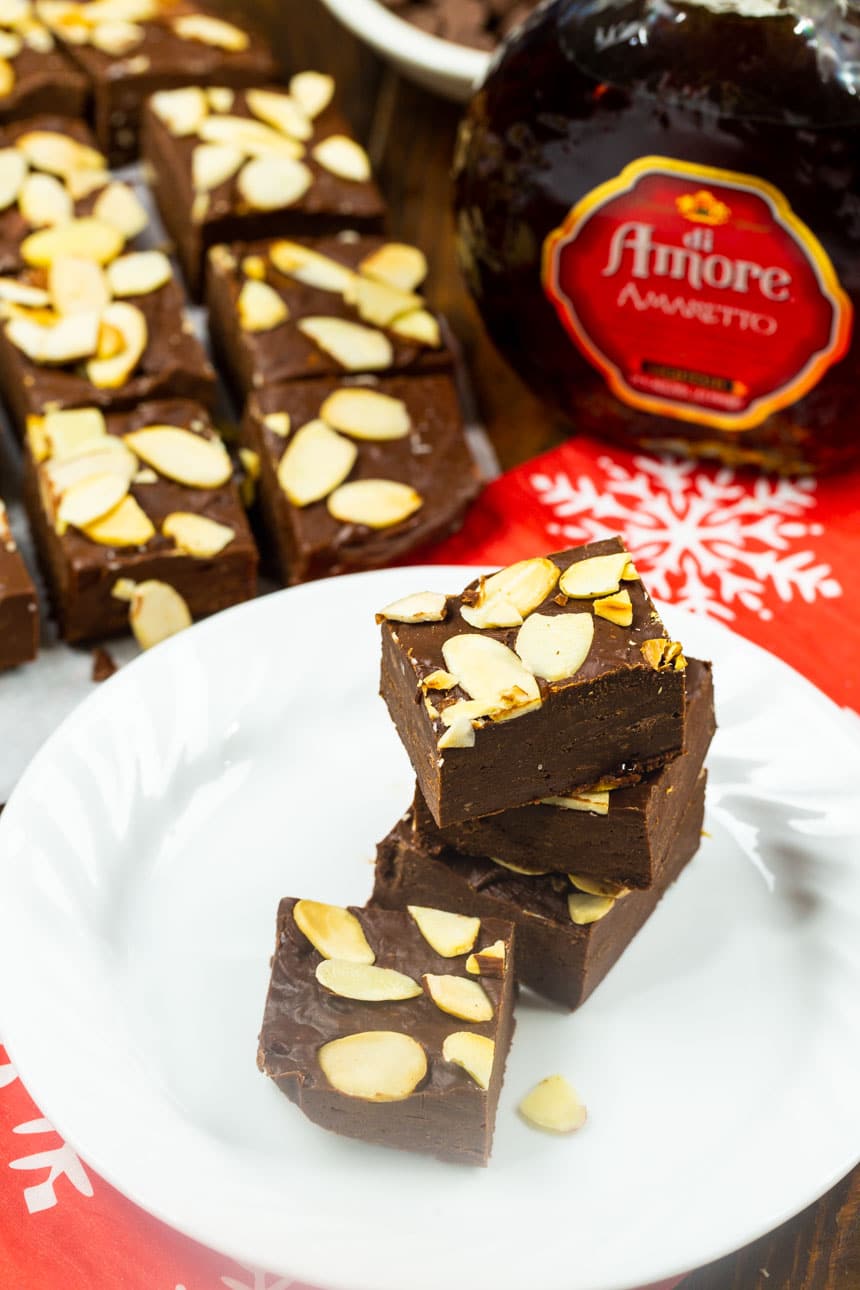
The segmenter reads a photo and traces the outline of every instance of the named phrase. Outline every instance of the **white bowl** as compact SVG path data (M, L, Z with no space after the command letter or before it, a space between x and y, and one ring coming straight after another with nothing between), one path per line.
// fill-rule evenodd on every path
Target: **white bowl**
M322 0L327 8L349 29L368 44L381 56L394 64L402 74L425 88L455 101L465 101L487 71L492 55L484 51L476 50L427 34L412 24L398 17L377 0Z

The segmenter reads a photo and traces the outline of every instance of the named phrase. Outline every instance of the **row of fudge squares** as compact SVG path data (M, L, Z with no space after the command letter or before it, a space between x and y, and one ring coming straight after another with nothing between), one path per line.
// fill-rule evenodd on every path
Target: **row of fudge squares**
M92 118L100 146L114 165L122 165L137 156L142 107L151 94L191 85L239 88L268 84L278 78L278 65L269 45L243 22L229 21L198 0L21 0L5 0L0 10L0 123L16 121L47 111L77 119Z

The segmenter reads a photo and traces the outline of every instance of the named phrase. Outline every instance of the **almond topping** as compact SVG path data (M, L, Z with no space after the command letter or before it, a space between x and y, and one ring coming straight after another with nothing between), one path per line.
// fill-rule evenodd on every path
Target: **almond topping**
M232 89L223 86L207 87L205 92L208 104L216 113L227 113L231 112L236 95Z
M484 975L490 977L501 978L504 974L506 958L506 948L504 940L498 940L491 945L470 955L466 962L466 971L473 975Z
M39 173L31 173L23 180L18 195L19 211L26 222L35 227L50 227L68 222L74 215L73 202L63 183L54 175Z
M425 280L428 270L427 260L423 252L417 248L403 243L387 243L361 261L359 268L361 274L405 292L412 292Z
M288 438L291 430L291 420L289 414L285 412L275 412L263 416L263 424L266 429L279 436L279 437Z
M87 358L95 352L98 343L99 315L94 313L62 317L54 325L45 326L24 318L13 318L6 326L6 334L11 342L38 365L63 365Z
M106 159L102 154L62 133L46 130L33 130L17 137L14 146L19 150L34 169L57 175L63 178L77 170L91 170L104 173L106 166Z
M407 909L425 940L437 954L446 959L469 953L473 949L482 921L478 918L451 913L430 907L408 905Z
M684 671L687 665L680 643L671 641L663 636L647 640L641 644L640 649L645 659L654 670L661 671L671 670Z
M111 290L115 297L130 297L146 295L158 290L171 280L173 272L169 259L162 251L150 250L130 253L120 257L107 267L107 276Z
M261 121L293 139L304 141L309 139L314 131L307 116L297 101L288 94L262 89L251 88L246 91L246 101L249 108Z
M462 616L472 627L483 628L517 626L521 624L525 615L530 613L550 595L559 577L559 570L552 561L543 557L518 562L481 581L474 606L464 605L461 610Z
M202 121L197 131L199 138L206 142L232 146L248 157L279 157L283 159L299 160L304 154L303 145L256 120L238 116L225 115L208 117Z
M437 669L426 676L421 682L421 687L425 690L430 690L445 691L454 688L457 684L457 678L450 673L441 669Z
M425 974L422 979L432 1000L440 1010L457 1018L477 1024L491 1020L494 1015L493 1006L482 986L477 982L464 977L445 975Z
M278 478L281 487L294 506L303 507L325 498L349 475L357 457L357 449L351 441L339 435L321 420L315 420L300 428L289 443L279 465Z
M568 874L568 878L572 885L580 891L593 896L616 900L629 893L629 889L620 884L606 882L601 883L591 878L573 874Z
M56 530L61 536L70 525L82 529L110 512L118 505L128 491L128 484L115 474L98 474L87 477L72 485L64 492L57 513Z
M299 243L283 240L272 244L269 250L270 259L277 270L303 284L325 291L342 294L349 289L355 276L350 269L330 257L321 254Z
M100 23L91 31L90 42L94 47L109 55L121 57L142 42L145 36L145 29L138 24L120 19Z
M214 558L235 539L235 530L206 517L191 512L173 512L164 519L161 532L167 537L172 539L179 550L195 558Z
M289 317L289 310L280 295L267 283L253 279L247 279L243 284L237 300L237 313L241 330L254 333L271 330L285 322Z
M116 329L122 337L123 348L112 357L90 359L86 366L87 377L96 387L116 389L122 387L133 373L146 349L148 341L148 331L145 317L139 309L120 300L108 305L101 317L102 324Z
M51 305L51 297L47 291L9 278L0 278L0 302L8 302L36 308L47 306Z
M319 316L302 318L297 324L300 331L348 371L374 371L388 369L393 361L393 351L390 341L382 332L338 318Z
M245 161L245 153L231 144L203 143L196 146L192 154L192 183L197 192L208 192L230 179Z
M376 391L355 386L340 388L326 399L320 411L320 417L335 429L360 440L383 441L401 439L410 433L411 423L408 411L403 401Z
M401 315L391 323L390 328L397 336L431 348L440 348L442 343L440 327L437 319L430 313L422 308Z
M125 600L131 590L130 626L141 649L147 650L191 626L192 618L187 604L182 596L172 587L162 581L150 580L128 586L130 580L121 580L114 589L114 595Z
M27 164L21 152L15 148L1 148L0 153L0 210L5 210L16 201L27 173Z
M447 639L442 648L446 669L457 677L459 686L475 701L474 718L486 715L494 719L506 719L523 715L541 704L540 690L533 674L527 670L514 652L493 637L469 634L461 634ZM449 725L460 715L469 715L470 711L461 705L454 705L443 712L443 721Z
M262 156L249 161L240 172L237 182L238 192L252 210L269 211L288 207L299 201L311 187L312 174L302 162L288 157Z
M293 913L295 924L324 959L333 959L360 964L374 964L376 956L369 944L361 924L356 916L345 908L309 900L299 900L294 907Z
M233 24L212 16L200 13L185 14L172 19L173 29L181 39L196 41L218 49L234 52L240 52L246 49L250 43L248 34Z
M577 890L568 894L568 909L572 922L577 925L587 925L600 920L610 912L614 905L615 901L613 897L594 895Z
M545 876L551 871L524 868L509 861L503 860L497 857L491 857L492 863L519 875L532 878L535 877Z
M569 678L576 674L587 658L593 642L594 624L591 615L582 613L562 614L549 616L533 613L524 622L517 635L515 649L525 665L534 675L552 682Z
M263 257L259 255L254 254L245 256L242 260L241 265L241 271L247 277L257 281L263 281L266 277L266 263Z
M72 455L83 446L101 439L107 435L106 425L103 413L98 408L83 408L79 409L50 411L41 418L41 432L46 445L47 456L57 460Z
M0 96L6 96L10 94L14 86L16 77L14 69L11 63L5 57L0 57Z
M464 1069L481 1089L489 1091L495 1055L495 1043L491 1038L472 1032L452 1032L444 1039L442 1053L443 1059Z
M48 286L54 307L58 314L64 315L96 313L101 314L111 300L111 292L105 273L99 264L89 260L63 257L53 261L48 270Z
M560 584L561 591L572 598L587 599L608 596L619 590L619 585L630 558L627 551L615 554L588 558L570 565L568 569L561 575Z
M370 1031L355 1034L326 1043L318 1051L319 1064L329 1084L337 1091L347 1096L375 1103L399 1101L409 1098L427 1074L427 1059L421 1045L408 1035L390 1031Z
M572 794L563 796L553 796L542 799L542 804L554 806L563 809L587 812L599 815L607 815L609 811L610 799L610 790L583 790Z
M475 731L471 718L463 718L452 721L437 742L437 749L441 751L451 748L469 748L474 746L476 741Z
M320 166L344 180L356 182L366 182L370 180L372 173L370 161L366 151L355 141L344 135L331 135L312 148L312 155Z
M330 514L340 522L361 525L379 530L392 527L407 520L423 506L423 498L412 487L396 481L377 479L362 479L343 484L329 495L327 504Z
M193 86L179 89L158 91L150 97L149 104L153 110L165 124L172 135L182 137L195 134L208 114L208 104L206 95L202 89Z
M633 608L629 592L625 589L606 597L595 600L593 606L595 615L605 619L623 627L628 627L632 625L633 617Z
M4 60L8 60L16 58L23 48L23 42L20 35L15 32L4 30L0 30L0 57ZM2 11L0 11L0 21L2 21Z
M536 1128L559 1134L569 1134L582 1127L586 1120L586 1109L569 1083L559 1074L542 1080L519 1104L519 1111L523 1118Z
M155 535L155 529L148 517L133 497L127 495L114 510L86 527L83 531L90 540L104 546L117 548L128 547L144 547Z
M423 592L410 595L389 604L376 615L377 623L385 620L404 623L437 622L445 620L447 610L447 596L441 593Z
M105 187L95 200L92 214L98 219L116 228L127 241L136 237L148 226L148 216L146 210L134 190L124 183L112 182Z
M356 308L362 320L375 326L389 328L393 327L395 320L411 313L422 303L420 297L399 290L388 285L365 278L356 276L344 293L345 302Z
M37 267L47 267L57 258L75 258L88 259L103 265L114 259L122 250L124 240L121 233L111 225L92 217L84 217L38 231L29 235L21 245L21 256L27 264Z
M162 476L184 485L204 489L214 489L225 485L232 477L232 465L229 455L220 440L207 438L182 428L168 425L156 425L125 434L125 441L134 453Z
M401 1001L422 995L422 987L410 977L393 969L381 968L373 965L325 958L317 966L315 975L318 982L326 989L340 997L366 1002Z
M298 105L308 119L313 120L321 114L331 103L335 90L335 82L331 76L313 71L306 71L294 75L289 82L289 89L291 97Z

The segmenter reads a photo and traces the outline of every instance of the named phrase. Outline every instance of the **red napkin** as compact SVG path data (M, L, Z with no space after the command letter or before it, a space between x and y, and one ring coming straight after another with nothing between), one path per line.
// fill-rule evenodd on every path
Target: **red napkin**
M859 706L856 660L860 654L860 607L851 610L844 593L860 563L859 476L816 482L773 481L680 461L634 456L580 438L514 471L489 486L461 534L424 557L438 562L497 564L621 532L655 595L698 612L709 613L791 663L841 704ZM297 1283L239 1266L187 1240L142 1212L84 1166L41 1117L0 1048L0 1286L16 1290L288 1290L303 1290Z

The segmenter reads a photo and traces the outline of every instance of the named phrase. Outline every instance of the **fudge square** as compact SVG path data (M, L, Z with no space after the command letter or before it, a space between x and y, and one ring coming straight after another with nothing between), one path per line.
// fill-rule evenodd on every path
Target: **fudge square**
M635 891L594 884L575 874L576 882L563 875L529 876L516 874L490 860L466 856L447 846L429 818L423 828L411 812L379 846L372 906L396 909L431 898L454 911L468 910L484 918L512 919L516 926L516 972L518 983L570 1010L578 1008L601 982L699 848L705 800L706 772L702 772L661 869L649 891Z
M38 231L37 251L29 250L30 262L38 265L0 284L0 291L16 291L18 302L7 300L2 310L7 319L0 329L0 391L21 434L29 417L50 410L95 406L111 411L131 408L148 398L183 397L212 406L215 396L215 374L185 312L184 298L169 261L161 250L118 255L120 246L102 224L79 239L73 223ZM95 258L101 249L104 266ZM70 245L81 253L71 257Z
M694 790L715 730L713 683L710 664L690 658L686 673L685 749L682 755L632 786L610 789L587 790L568 796L552 797L537 803L450 825L440 831L444 841L462 854L493 858L497 864L532 874L577 872L586 878L632 888L650 888L656 881L669 853ZM412 808L422 830L432 820L419 790Z
M243 441L260 459L259 497L262 520L284 582L295 583L319 577L382 566L455 531L479 487L479 478L466 442L457 393L449 375L420 376L318 380L263 387L248 398L243 426Z
M239 393L294 379L362 373L390 374L451 368L453 358L442 342L440 324L417 292L427 273L426 259L418 248L346 232L340 235L299 241L281 239L218 245L209 251L207 267L207 298L213 347Z
M45 239L38 236L40 230L74 221L73 248L79 256L78 243L111 236L120 249L130 249L149 223L147 212L131 187L113 177L86 124L52 114L45 114L0 128L0 274L13 274L29 265L33 254L39 260ZM14 286L3 283L4 293L0 300L16 303Z
M252 598L256 590L257 553L233 476L232 462L201 405L182 400L144 402L132 411L105 415L96 407L47 413L29 420L25 450L25 503L64 640L94 640L128 630L128 605L118 594L118 585L154 581L169 584L183 599L195 619Z
M38 603L35 588L10 530L5 505L0 499L0 671L34 660L38 651L39 631Z
M48 111L71 118L84 117L88 95L87 79L56 49L54 37L37 15L37 7L29 0L13 0L0 8L0 125Z
M134 0L121 6L99 3L41 0L40 14L88 81L92 93L95 127L100 147L108 154L112 167L124 164L137 157L141 109L146 99L155 92L189 85L239 87L266 83L277 79L277 65L267 42L247 28L221 19L208 6L183 0Z
M509 920L452 915L433 906L394 912L377 909L341 908L305 900L283 899L278 910L276 946L258 1053L258 1065L312 1121L330 1130L371 1143L428 1153L448 1161L484 1166L490 1157L497 1105L513 1029L513 927Z
M684 741L684 657L679 643L670 640L621 538L613 538L546 557L523 561L470 585L460 597L421 593L382 609L381 693L415 770L424 799L440 827L588 787L630 784L680 754Z
M345 227L380 232L385 211L384 202L373 179L367 153L351 137L346 122L332 102L336 85L330 76L303 71L292 78L289 88L252 88L234 91L222 86L205 90L197 86L154 94L143 111L142 149L161 216L175 243L187 283L195 296L201 293L206 250L217 243L339 231Z

